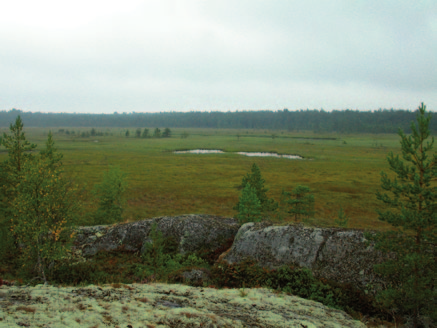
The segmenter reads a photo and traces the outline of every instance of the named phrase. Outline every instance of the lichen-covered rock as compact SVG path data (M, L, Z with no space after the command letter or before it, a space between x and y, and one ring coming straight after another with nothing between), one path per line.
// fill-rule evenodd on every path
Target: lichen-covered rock
M375 250L371 243L367 246L363 231L328 228L311 228L300 225L294 225L274 226L266 221L261 223L248 223L243 225L238 232L231 248L221 259L231 264L241 262L247 259L254 259L260 266L272 269L285 265L296 265L310 269L315 276L328 279L343 284L350 284L361 289L373 291L382 283L381 278L373 271L373 265L381 262L386 258L384 254Z
M0 327L101 327L183 327L246 327L268 328L301 327L315 328L320 327L347 327L366 328L365 324L352 318L342 311L326 307L320 303L285 294L277 294L265 288L247 289L223 289L203 288L174 284L136 284L128 285L115 284L111 286L61 287L38 285L34 287L0 286Z

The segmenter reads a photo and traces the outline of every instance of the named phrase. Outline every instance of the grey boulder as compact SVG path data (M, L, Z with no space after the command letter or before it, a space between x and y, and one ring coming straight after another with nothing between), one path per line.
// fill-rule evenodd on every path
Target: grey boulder
M128 223L124 223L112 225L82 226L74 229L76 234L73 240L72 251L85 257L90 257L102 251L107 252L122 249L127 251L138 252L142 254L145 250L146 243L152 242L150 234L153 224L157 222L157 230L162 233L163 238L173 238L178 245L178 252L182 254L191 253L201 249L206 249L213 250L219 248L227 240L234 237L237 233L240 226L236 219L210 215L198 215L190 214L181 216L169 217L165 216ZM21 247L25 247L25 244L20 244Z
M309 268L316 277L323 278L342 284L350 284L363 290L373 291L384 283L381 278L374 271L372 266L385 260L387 256L381 252L375 250L372 243L368 244L363 231L357 230L349 230L334 228L313 228L296 225L273 226L270 222L247 223L242 226L235 237L232 247L220 260L231 263L239 263L247 259L254 259L260 266L271 269L276 269L284 265Z

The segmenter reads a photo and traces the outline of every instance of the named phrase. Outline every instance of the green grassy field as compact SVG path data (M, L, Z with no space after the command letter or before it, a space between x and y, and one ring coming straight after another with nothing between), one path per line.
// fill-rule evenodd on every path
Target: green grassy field
M64 155L63 163L66 171L74 177L76 182L85 187L84 201L86 210L93 210L95 202L90 191L94 184L100 182L105 171L112 165L118 165L128 176L127 206L123 216L127 222L164 215L198 213L233 216L237 213L232 209L239 197L241 180L255 162L260 168L271 198L279 200L282 188L289 191L299 184L308 185L314 193L316 214L310 223L321 226L333 226L341 205L350 219L348 227L384 230L389 227L377 220L375 209L382 208L375 195L380 186L380 171L390 172L386 158L389 151L400 153L399 136L394 134L366 135L314 134L310 132L297 132L258 130L172 129L172 138L151 139L133 138L135 129L129 129L131 137L125 138L125 128L104 128L97 131L108 132L109 136L97 136L85 138L58 133L59 128L52 128L57 149ZM229 152L248 151L276 152L280 154L295 154L303 156L306 160L296 160L268 157L249 157L236 154L174 154L172 150L197 149L218 149ZM49 129L25 128L26 137L42 150ZM67 128L76 132L90 131L90 128ZM0 148L0 160L4 160L7 155L4 148ZM189 132L189 137L185 139L180 138L181 132ZM0 132L9 132L4 127Z

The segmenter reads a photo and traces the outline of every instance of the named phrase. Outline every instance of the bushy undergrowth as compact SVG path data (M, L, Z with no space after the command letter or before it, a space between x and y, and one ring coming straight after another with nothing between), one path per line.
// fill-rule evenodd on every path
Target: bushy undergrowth
M364 313L367 315L380 315L381 313L377 308L371 298L360 291L350 286L342 286L326 280L320 280L314 277L309 269L290 266L284 266L277 269L270 270L260 267L255 261L247 260L238 264L228 264L222 262L211 267L211 283L220 288L240 288L244 286L248 288L265 287L273 289L289 294L316 301L328 306L345 311L355 316L359 313Z

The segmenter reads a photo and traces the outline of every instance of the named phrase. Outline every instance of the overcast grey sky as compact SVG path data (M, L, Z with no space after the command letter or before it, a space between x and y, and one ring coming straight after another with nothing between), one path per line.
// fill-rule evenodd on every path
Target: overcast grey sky
M1 2L0 11L0 111L16 108L26 111L95 113L212 110L307 109L348 109L371 110L381 108L416 109L423 100L429 110L437 110L437 1L331 0L267 0L263 1L251 0L162 0L156 1L120 0L14 0Z

